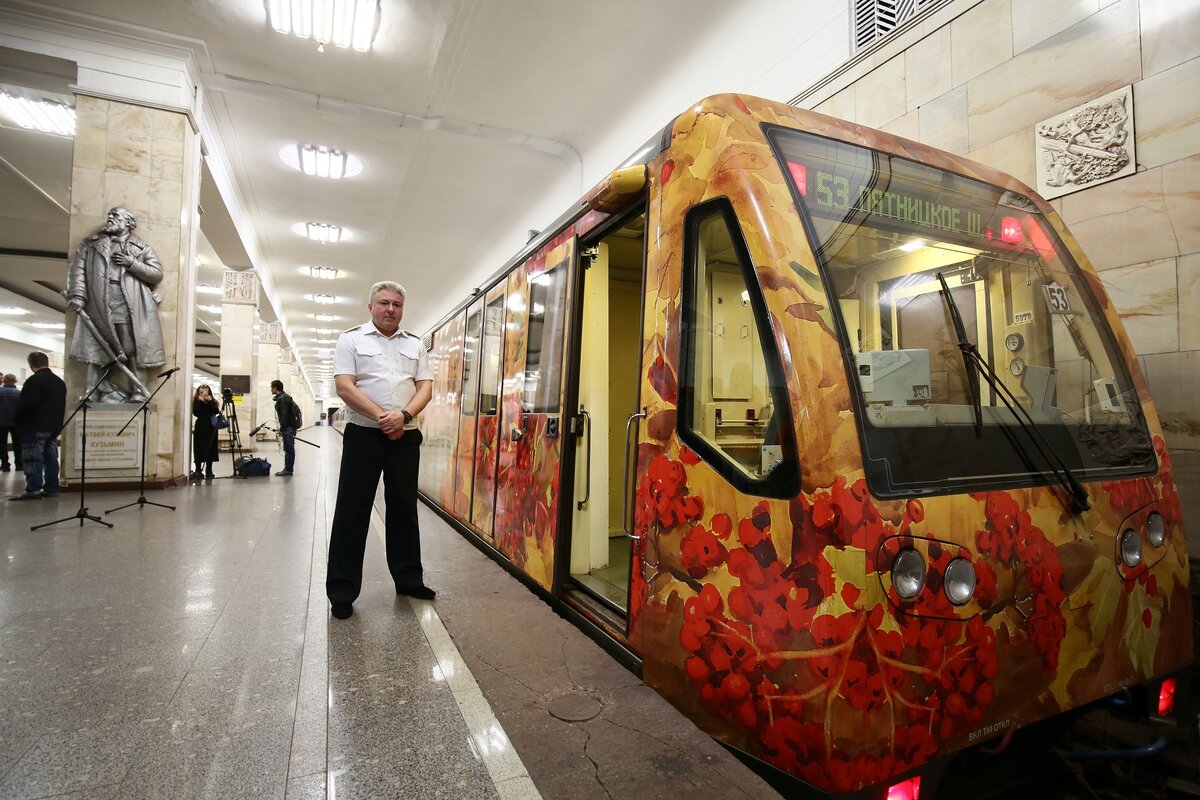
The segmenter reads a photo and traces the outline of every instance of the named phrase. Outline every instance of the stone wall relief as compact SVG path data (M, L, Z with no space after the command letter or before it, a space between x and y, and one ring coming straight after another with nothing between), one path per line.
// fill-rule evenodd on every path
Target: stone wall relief
M1132 174L1136 171L1132 85L1118 90L1039 123L1035 127L1035 138L1038 192L1047 200Z

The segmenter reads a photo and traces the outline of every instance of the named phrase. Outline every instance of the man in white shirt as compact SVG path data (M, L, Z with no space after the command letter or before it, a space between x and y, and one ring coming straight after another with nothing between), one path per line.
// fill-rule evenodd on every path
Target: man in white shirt
M385 490L387 563L398 594L431 600L436 593L423 584L417 511L417 482L422 434L413 421L432 398L432 374L421 338L400 329L406 291L396 282L384 281L371 286L368 307L372 320L342 333L335 348L334 365L336 392L348 407L338 491L330 543L326 588L334 618L348 619L361 589L363 563L372 505L382 472Z

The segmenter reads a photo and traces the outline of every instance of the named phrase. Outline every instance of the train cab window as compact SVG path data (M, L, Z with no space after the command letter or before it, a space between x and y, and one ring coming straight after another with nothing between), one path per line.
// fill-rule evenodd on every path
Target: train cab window
M555 413L559 410L563 345L567 306L566 265L561 264L530 279L527 355L522 401L523 411L530 413Z
M790 433L785 437L787 410L785 386L774 343L762 322L767 313L731 205L721 199L696 208L688 221L687 262L684 269L685 316L679 411L681 435L686 443L743 492L769 496L787 496L795 490L795 462Z
M463 378L461 412L462 416L473 416L476 412L476 404L479 381L479 368L482 332L483 309L481 300L474 304L469 314L466 327L463 367Z
M497 415L500 390L501 368L505 306L504 294L501 294L484 307L481 355L480 386L480 416Z

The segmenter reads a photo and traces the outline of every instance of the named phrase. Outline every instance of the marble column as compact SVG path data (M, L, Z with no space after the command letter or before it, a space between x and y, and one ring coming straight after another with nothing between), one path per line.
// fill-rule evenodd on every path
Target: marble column
M108 210L119 205L129 209L137 219L136 235L155 249L165 274L156 288L167 364L141 376L151 390L158 386L157 372L178 366L184 367L155 395L147 417L146 470L147 487L161 487L184 481L190 424L190 387L187 378L192 346L195 235L198 228L199 150L196 134L185 114L80 94L76 98L77 128L73 152L69 247L72 255L82 240L102 227ZM118 429L137 412L140 404L94 404L88 412L87 477L89 488L136 487L141 473L141 425L139 419L118 437ZM65 482L72 489L80 477L83 426L77 418L63 433L62 465ZM64 365L69 411L89 389L87 365L67 358ZM79 318L68 312L66 337L67 351Z
M259 321L258 303L259 295L259 284L256 274L248 271L224 270L222 283L223 293L220 347L221 387L231 389L233 409L237 417L240 440L243 447L249 446L248 434L257 424L256 402L257 388L254 381L255 337Z
M258 341L258 355L256 369L255 391L257 395L257 415L258 423L269 422L273 424L276 419L272 394L270 390L271 381L281 379L280 372L281 326L278 321L263 324ZM277 437L276 433L263 430L257 437L257 441L274 441Z

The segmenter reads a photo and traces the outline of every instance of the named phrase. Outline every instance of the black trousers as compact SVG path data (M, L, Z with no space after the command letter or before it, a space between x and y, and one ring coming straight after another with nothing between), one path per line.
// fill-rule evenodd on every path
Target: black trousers
M11 438L13 454L13 461L16 469L21 470L23 465L22 458L22 446L20 432L16 427L10 426L0 427L0 459L5 465L9 465L8 446L8 442Z
M361 591L363 563L372 507L381 472L384 480L386 548L388 568L397 587L410 587L423 583L417 510L417 482L422 435L418 430L407 431L398 441L392 441L380 430L349 424L345 427L337 498L330 540L326 588L330 602L354 602Z

